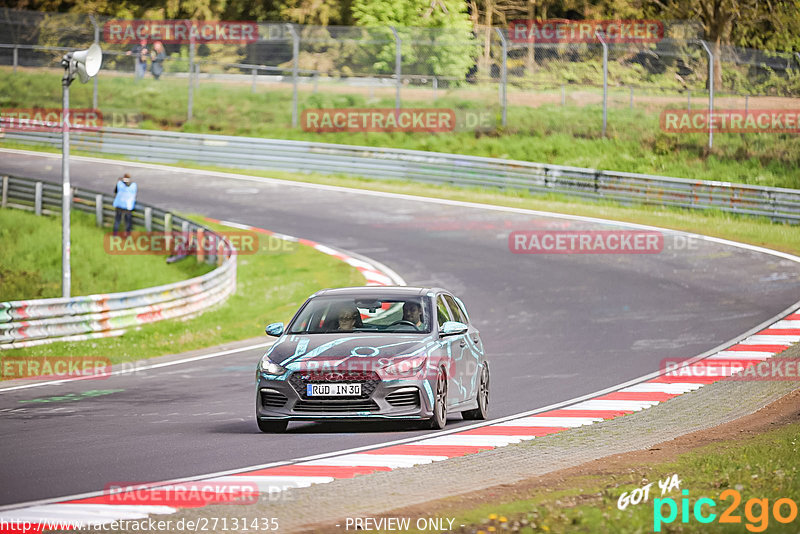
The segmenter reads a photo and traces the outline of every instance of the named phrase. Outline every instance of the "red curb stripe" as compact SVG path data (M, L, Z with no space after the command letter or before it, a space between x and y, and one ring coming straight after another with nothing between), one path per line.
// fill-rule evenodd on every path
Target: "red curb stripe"
M768 328L757 333L757 335L782 335L793 336L800 335L800 328L789 328L785 329L777 328Z
M369 451L365 451L361 454L373 454L378 455L382 454L403 455L419 455L442 456L455 457L480 452L484 450L491 450L495 447L489 446L474 446L442 445L398 445Z
M766 352L777 353L781 352L789 347L789 345L754 345L738 344L723 350L728 351L743 351Z
M796 313L794 313L784 318L783 320L800 320L800 312Z
M325 476L337 478L352 478L357 475L368 474L377 471L390 471L392 468L381 466L325 466L296 464L263 469L251 472L239 473L232 476Z
M662 375L650 381L650 382L665 383L692 383L709 384L720 380L726 378L721 376L674 376Z
M520 435L541 436L567 430L567 427L550 427L504 426L487 426L458 433L457 435L514 436Z
M681 395L676 393L654 392L614 392L609 394L598 397L596 400L629 400L636 401L640 400L649 401L655 401L662 402L679 395Z

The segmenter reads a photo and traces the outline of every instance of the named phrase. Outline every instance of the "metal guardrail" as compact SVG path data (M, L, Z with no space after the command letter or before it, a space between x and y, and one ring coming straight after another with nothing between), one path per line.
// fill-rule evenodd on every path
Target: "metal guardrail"
M71 143L75 150L120 155L139 160L158 162L190 162L211 165L288 171L355 175L376 179L401 179L440 184L525 190L535 193L559 194L626 203L663 205L702 210L711 210L766 217L778 222L800 223L800 190L666 177L482 157L408 150L256 138L111 128L95 131L73 131ZM61 146L61 132L31 131L7 131L4 137L17 142Z
M144 227L148 231L178 231L197 239L197 233L213 234L220 245L214 253L206 254L198 246L198 253L203 253L203 261L218 265L215 269L201 276L166 285L125 292L74 297L0 302L0 350L26 347L59 341L73 341L121 335L126 328L166 319L195 315L223 301L236 289L236 261L231 244L209 228L160 209L137 202L133 215L134 223ZM25 178L3 175L1 206L33 210L36 214L61 212L61 186ZM73 189L73 209L94 213L98 226L112 219L115 211L111 204L112 198L95 192Z

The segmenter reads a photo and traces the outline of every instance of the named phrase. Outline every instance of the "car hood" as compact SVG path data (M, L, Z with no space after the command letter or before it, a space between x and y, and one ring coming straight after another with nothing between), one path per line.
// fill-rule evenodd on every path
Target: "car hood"
M284 336L275 343L266 354L271 360L292 371L303 370L346 370L374 370L409 357L424 354L438 343L433 335L403 334L382 335L357 333L350 335L334 334L290 335Z

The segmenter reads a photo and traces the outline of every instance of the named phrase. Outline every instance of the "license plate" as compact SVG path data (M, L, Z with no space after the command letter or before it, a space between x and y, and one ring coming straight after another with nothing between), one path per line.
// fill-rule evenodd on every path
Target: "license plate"
M307 384L306 396L310 397L335 396L361 396L361 383L328 383L326 384Z

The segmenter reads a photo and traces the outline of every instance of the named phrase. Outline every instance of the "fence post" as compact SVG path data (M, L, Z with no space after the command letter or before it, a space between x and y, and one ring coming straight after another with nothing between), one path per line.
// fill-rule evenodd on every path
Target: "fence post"
M103 206L103 194L95 194L95 208L96 222L96 226L101 227L103 226L104 219Z
M197 240L196 251L197 259L198 263L202 263L205 261L204 246L204 231L202 228L198 228L196 232Z
M608 46L600 31L598 29L595 34L603 48L603 115L602 136L605 137L607 128L607 108L608 86Z
M438 82L438 78L434 75L432 84L433 92L433 100L435 103L437 96Z
M4 208L7 206L8 194L9 176L2 176L2 195L0 199L0 207Z
M18 61L18 47L15 45L13 49L13 73L17 73Z
M191 121L193 114L193 79L194 67L195 45L195 41L193 37L190 39L189 52L188 86L187 120Z
M93 110L97 110L98 106L98 77L94 75L93 80L93 102L92 106ZM93 14L89 14L90 20L94 28L94 43L99 44L99 27Z
M144 222L146 231L151 232L152 230L152 207L144 207Z
M165 213L164 218L164 231L168 233L172 231L172 214L170 213Z
M292 72L293 85L292 108L292 128L297 128L298 124L298 78L299 56L299 36L294 25L288 24L287 26L292 36L292 53L293 57Z
M42 192L43 182L35 182L35 193L34 206L35 214L38 216L42 215Z
M714 87L714 57L705 40L700 40L699 42L705 50L708 56L709 66L708 72L709 86L709 101L708 108L709 106L708 125L709 130L708 145L709 150L713 147L713 109Z
M398 111L401 106L401 98L400 94L401 90L401 79L402 69L401 65L402 59L402 50L401 52L402 42L396 29L394 26L389 26L395 38L395 66L396 88L396 98L395 107Z
M500 102L502 108L502 126L506 127L507 119L507 42L502 30L499 28L494 28L501 41L502 49L501 91Z

